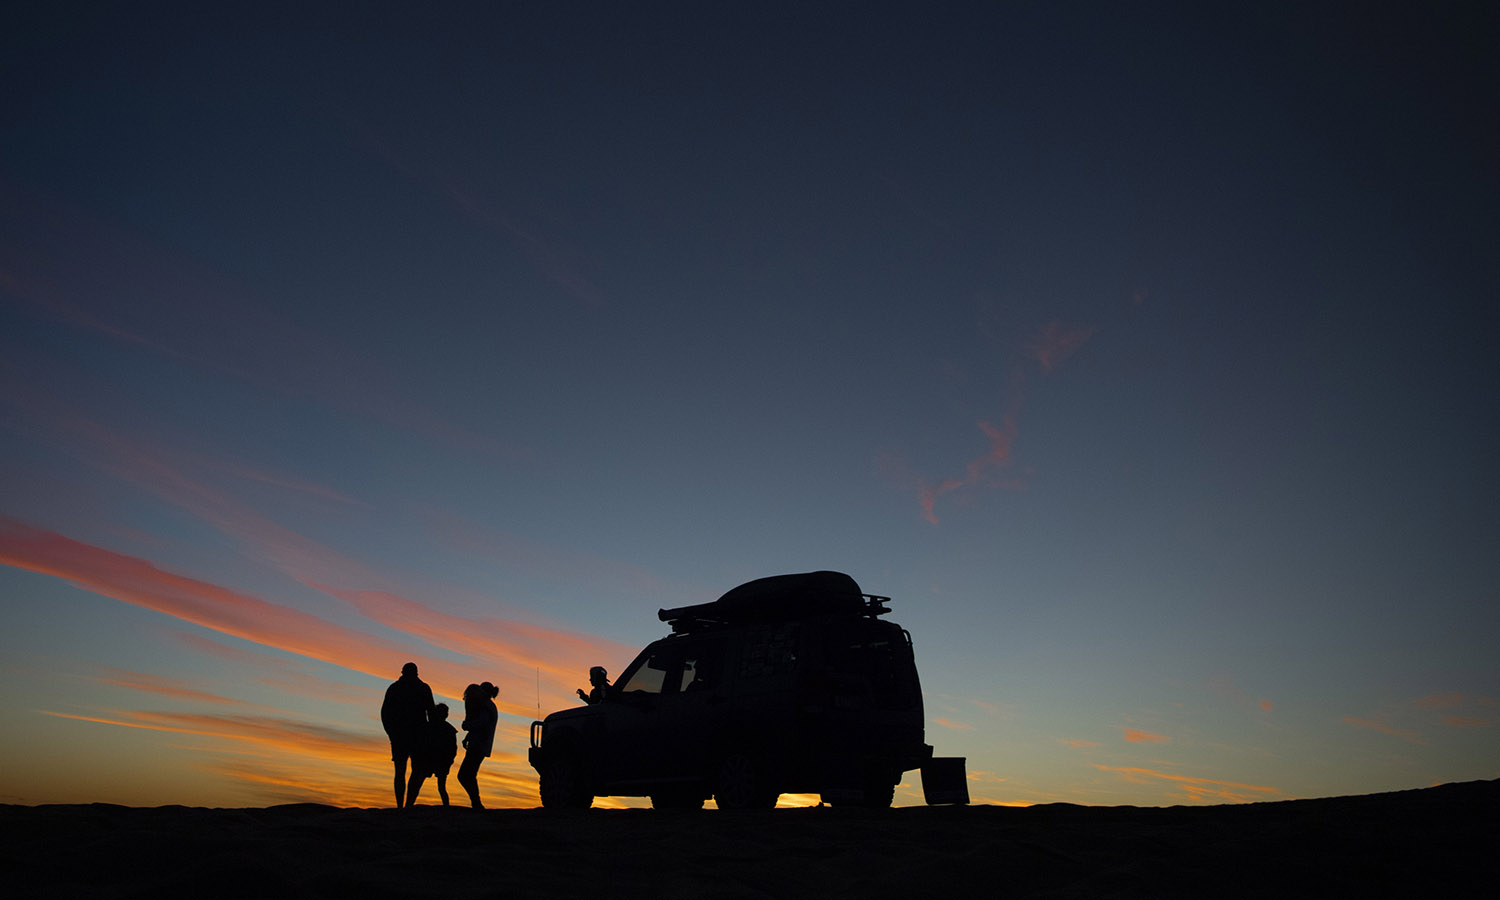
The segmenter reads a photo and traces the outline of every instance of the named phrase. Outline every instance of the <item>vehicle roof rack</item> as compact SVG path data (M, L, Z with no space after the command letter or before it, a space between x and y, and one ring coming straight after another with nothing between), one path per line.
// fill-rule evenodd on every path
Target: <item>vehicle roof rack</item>
M765 577L738 586L712 602L658 611L659 620L671 624L674 633L687 633L740 624L792 620L839 615L873 617L889 612L889 597L863 593L854 579L843 573L827 571Z

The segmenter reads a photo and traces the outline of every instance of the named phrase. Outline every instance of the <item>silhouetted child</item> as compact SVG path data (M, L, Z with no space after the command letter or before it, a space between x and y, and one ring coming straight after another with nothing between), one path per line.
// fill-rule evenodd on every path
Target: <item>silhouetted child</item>
M444 806L450 806L446 781L456 755L457 746L456 729L447 721L448 709L447 704L439 703L434 706L431 716L412 755L412 770L407 792L406 803L407 808L412 806L426 778L430 775L436 775L438 791Z
M449 806L449 799L446 786L446 782L457 751L457 730L447 719L449 710L447 704L439 703L435 707L432 719L428 724L427 736L429 740L433 773L437 780L437 787L444 807Z

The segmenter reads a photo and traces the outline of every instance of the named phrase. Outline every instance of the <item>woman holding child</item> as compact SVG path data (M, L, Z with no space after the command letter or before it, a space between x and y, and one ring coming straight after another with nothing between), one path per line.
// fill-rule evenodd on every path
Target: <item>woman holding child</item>
M491 755L495 730L498 719L498 711L493 699L498 696L498 688L489 682L485 682L481 685L470 684L465 690L463 695L465 718L461 726L467 733L463 743L466 753L457 775L457 779L467 792L473 809L483 809L478 790L477 773L482 760Z

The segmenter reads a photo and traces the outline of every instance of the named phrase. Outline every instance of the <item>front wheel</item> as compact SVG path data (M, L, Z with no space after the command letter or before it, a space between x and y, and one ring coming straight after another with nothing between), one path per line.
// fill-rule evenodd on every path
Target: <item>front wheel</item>
M552 809L586 809L592 805L593 798L584 785L580 768L573 759L559 758L550 761L543 766L539 774L539 790L542 807Z

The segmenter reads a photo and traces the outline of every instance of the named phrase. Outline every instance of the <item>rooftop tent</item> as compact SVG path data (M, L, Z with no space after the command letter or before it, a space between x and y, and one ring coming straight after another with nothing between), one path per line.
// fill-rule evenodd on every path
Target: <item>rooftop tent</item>
M878 615L889 610L877 601L887 600L863 594L857 583L848 575L830 570L767 577L748 582L729 591L714 602L658 611L659 620L670 623L678 631L724 624L842 614L861 615Z

